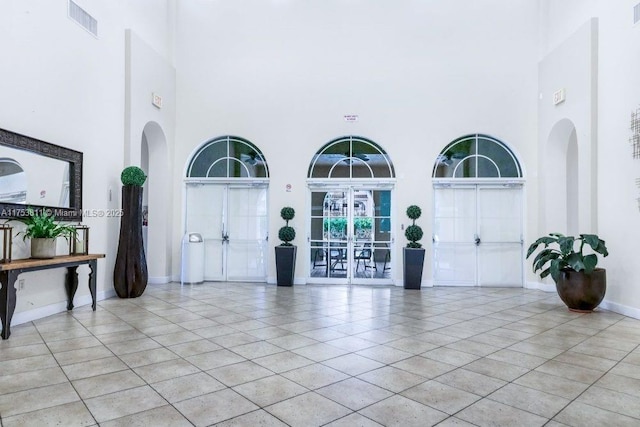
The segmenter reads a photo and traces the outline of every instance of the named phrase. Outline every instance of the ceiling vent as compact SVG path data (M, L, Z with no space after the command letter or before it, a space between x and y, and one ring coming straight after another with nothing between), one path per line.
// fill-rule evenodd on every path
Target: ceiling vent
M98 24L96 19L94 18L82 8L73 1L69 0L69 4L68 13L69 17L76 22L85 29L96 37L98 36Z
M637 24L640 20L640 3L639 3L634 6L634 24Z

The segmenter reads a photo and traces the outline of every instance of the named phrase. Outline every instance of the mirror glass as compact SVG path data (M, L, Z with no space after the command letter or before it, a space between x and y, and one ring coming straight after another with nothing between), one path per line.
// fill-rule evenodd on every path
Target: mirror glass
M82 153L6 130L0 128L0 218L13 218L26 215L25 208L29 206L35 209L46 208L59 220L82 221Z
M30 205L40 205L52 207L69 207L69 163L64 161L21 150L0 146L0 202L16 203Z

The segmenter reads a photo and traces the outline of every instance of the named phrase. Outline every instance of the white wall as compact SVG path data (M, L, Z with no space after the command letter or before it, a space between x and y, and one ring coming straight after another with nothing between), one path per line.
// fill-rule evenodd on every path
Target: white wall
M546 43L541 51L541 56L545 55L561 44L592 17L598 17L598 51L597 160L598 164L597 183L597 233L606 240L610 256L601 260L602 266L607 267L608 287L604 306L640 318L640 270L637 266L637 255L640 251L640 215L637 199L640 195L640 190L635 182L640 176L640 160L632 158L628 140L631 135L629 129L630 113L640 106L640 86L637 79L640 74L640 25L633 26L633 6L638 2L634 0L567 0L560 2L552 0L545 0L540 3L547 17L543 25L547 35Z
M299 254L296 276L306 275L306 172L313 155L323 144L336 137L351 134L362 135L380 144L391 155L397 174L396 212L399 220L394 231L399 244L394 259L401 259L400 249L406 242L399 225L408 221L403 214L407 205L417 203L425 210L420 222L425 232L424 244L430 252L432 198L430 173L437 153L449 142L462 135L477 132L490 134L509 144L521 157L526 171L535 169L537 82L537 3L531 0L501 1L366 1L280 2L256 0L178 2L176 30L177 111L174 192L180 195L184 166L194 149L208 139L229 133L252 140L264 153L271 169L270 236L275 236L282 223L277 214L283 205L295 207L297 215L292 224L298 231L295 243L304 251ZM174 233L174 276L179 270L180 229ZM344 114L359 114L359 122L345 123ZM270 256L269 276L274 276L274 257ZM180 206L173 211L176 219L182 215ZM288 182L294 187L290 193L284 189ZM424 277L432 277L429 264ZM400 269L396 268L396 278L401 279Z
M135 2L82 0L76 2L98 20L98 38L93 36L67 17L67 0L5 0L0 3L0 51L6 60L0 70L0 127L82 152L84 156L83 208L93 210L119 209L119 176L124 164L125 106L125 28L140 26L141 32L154 38L163 33L168 17L157 18L169 8L160 1L146 1L148 14L132 12ZM14 324L57 311L65 311L64 268L21 275L25 280L25 289L19 291ZM86 217L82 221L91 227L90 252L107 254L105 259L98 261L97 283L99 297L113 294L112 275L118 237L119 221L117 217ZM85 284L88 268L80 267L80 281L76 301L88 302L88 290ZM152 40L156 46L165 46L166 40ZM172 49L162 47L169 57ZM109 189L114 196L109 201ZM64 249L62 240L58 248Z

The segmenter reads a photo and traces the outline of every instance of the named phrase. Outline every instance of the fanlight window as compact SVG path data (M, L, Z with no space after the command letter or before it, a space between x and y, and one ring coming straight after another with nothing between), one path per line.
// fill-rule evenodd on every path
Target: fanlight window
M328 143L319 151L315 154L309 168L308 178L352 179L357 178L395 178L394 169L389 157L384 150L374 142L361 137L353 136L346 136L334 140Z
M437 157L433 171L433 178L522 178L522 172L519 162L511 150L501 141L485 135L476 134L460 138L450 143Z
M187 170L187 178L269 178L267 162L260 150L253 144L247 140L233 136L225 136L206 142L193 157Z

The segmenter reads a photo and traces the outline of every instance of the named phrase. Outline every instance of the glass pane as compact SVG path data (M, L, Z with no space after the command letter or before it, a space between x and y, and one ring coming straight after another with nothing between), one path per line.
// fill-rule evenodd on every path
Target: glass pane
M509 151L503 146L492 140L480 137L478 140L478 154L480 154L490 158L496 163L500 171L501 177L519 177L520 175L518 166ZM478 174L479 177L494 177L493 173L489 168L490 175L483 175L484 170L479 167ZM493 165L492 168L496 168Z
M479 267L479 284L486 286L501 286L522 287L522 246L519 244L483 244L478 247Z
M495 163L488 159L481 157L477 157L477 177L484 178L499 178L499 172Z
M230 164L232 165L231 176L236 177L267 177L266 167L266 163L262 155L252 147L246 143L234 140L232 140L230 144L230 157L236 158L239 162Z
M369 164L368 165L368 160L363 160L354 157L350 161L352 172L352 178L374 178L373 172Z
M521 215L521 190L518 188L511 189L505 188L481 188L479 195L479 234L483 243L496 242L520 242L522 234Z
M218 169L213 174L211 173L207 174L212 164L219 159L227 156L227 145L226 140L224 141L214 142L204 148L198 153L195 155L189 168L188 177L226 177L226 164L224 169L219 169L224 165L218 165ZM220 172L224 172L224 175L220 175Z
M372 142L350 137L332 142L322 149L320 153L315 156L310 167L309 178L384 178L393 177L393 169L387 155Z
M434 256L434 279L436 283L442 284L444 283L454 285L475 285L476 261L476 248L474 244L438 244L433 246Z
M476 178L476 157L470 157L463 160L455 160L453 164L455 164L454 177L457 178Z

